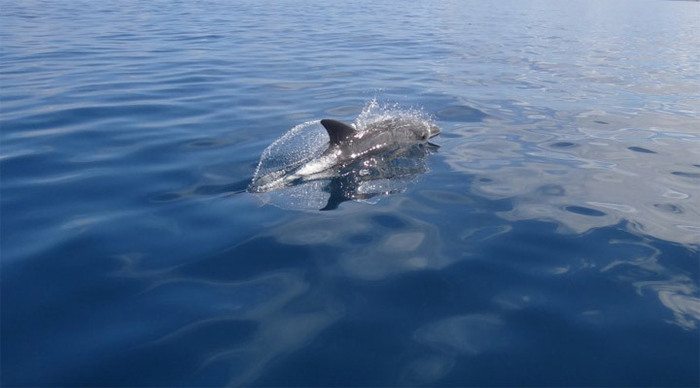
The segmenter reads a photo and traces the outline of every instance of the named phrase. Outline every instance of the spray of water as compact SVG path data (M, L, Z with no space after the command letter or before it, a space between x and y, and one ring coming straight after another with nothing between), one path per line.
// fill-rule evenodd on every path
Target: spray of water
M402 107L396 103L380 103L375 99L371 99L365 106L354 122L354 126L361 132L372 126L372 124L388 120L401 120L414 123L416 125L433 125L433 119L430 115L426 114L422 109L409 107L410 108Z

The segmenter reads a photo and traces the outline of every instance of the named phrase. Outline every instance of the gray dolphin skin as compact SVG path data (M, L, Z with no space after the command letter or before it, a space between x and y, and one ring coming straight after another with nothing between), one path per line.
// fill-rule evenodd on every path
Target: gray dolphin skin
M258 178L252 182L249 190L253 192L265 192L292 185L301 182L335 177L343 167L370 156L418 144L426 144L429 139L439 134L441 130L435 125L425 121L399 117L381 120L370 124L365 128L359 130L353 125L330 119L324 119L319 122L327 131L329 138L328 148L319 156L290 171L277 171Z

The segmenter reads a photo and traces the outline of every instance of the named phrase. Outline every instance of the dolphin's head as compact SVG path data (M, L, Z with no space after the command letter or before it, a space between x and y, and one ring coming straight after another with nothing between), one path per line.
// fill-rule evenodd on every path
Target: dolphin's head
M437 125L433 124L429 124L429 138L435 137L436 136L440 134L440 129Z
M438 135L440 131L439 127L431 123L421 123L421 125L417 125L410 127L411 133L416 140L420 142L427 142L431 138Z

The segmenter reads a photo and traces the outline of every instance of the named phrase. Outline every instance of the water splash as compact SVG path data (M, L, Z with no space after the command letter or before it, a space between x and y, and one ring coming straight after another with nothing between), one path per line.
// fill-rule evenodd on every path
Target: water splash
M376 98L369 101L365 106L354 122L354 126L361 132L365 131L374 124L382 121L400 119L418 125L433 125L433 118L425 112L422 108L410 107L403 107L396 103L385 103L379 102Z
M425 159L431 148L415 144L415 139L409 139L406 128L422 127L430 129L436 128L430 116L417 108L405 108L395 104L381 103L374 99L369 101L352 124L357 130L358 139L371 132L382 131L391 131L395 147L389 147L386 151L359 158L341 166L336 166L310 180L286 182L284 178L308 162L321 156L328 147L329 138L319 120L308 121L294 127L264 150L248 190L257 193L266 192L261 198L264 203L271 203L284 208L301 209L334 209L341 202L349 200L373 201L376 196L402 192L414 177L427 171Z
M277 173L281 175L299 166L320 155L326 149L328 142L328 136L323 128L320 124L320 120L311 120L295 126L274 142L264 150L255 171L251 185L249 189L253 191L257 183L262 177Z

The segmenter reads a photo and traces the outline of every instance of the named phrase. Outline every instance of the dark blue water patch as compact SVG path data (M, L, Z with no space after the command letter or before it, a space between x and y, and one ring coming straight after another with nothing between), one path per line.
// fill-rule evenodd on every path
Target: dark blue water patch
M673 171L672 174L678 176L688 178L692 178L696 179L700 178L700 173L689 172L679 171Z
M690 249L683 245L679 244L665 242L661 240L658 240L653 243L662 253L659 259L661 262L666 263L671 267L680 269L690 276L691 279L698 279L700 276L700 269L697 265L697 259L700 248L698 245Z
M558 148L563 148L565 149L578 147L579 145L575 143L564 141L559 141L561 142L557 142L550 144L551 147Z
M557 225L545 223L522 222L518 224L519 228L513 230L507 234L514 244L503 245L499 238L489 240L483 244L492 257L504 260L517 260L517 266L521 266L528 271L539 272L542 266L555 261L558 252L568 252L569 257L580 254L588 248L581 244L580 240L571 239L564 236L551 236L544 245L538 242L542 235L549 235L548 231L554 230Z
M349 236L347 236L347 241L350 243L354 244L365 245L370 243L376 240L377 236L371 233L356 233L358 234L353 234Z
M654 204L654 207L665 212L673 213L675 214L679 214L683 213L683 211L681 207L677 205L668 203L656 203L658 204Z
M466 262L452 268L455 272L447 274L436 271L431 271L427 274L408 273L390 281L381 282L367 286L359 285L364 292L375 295L376 299L354 299L345 302L349 313L362 310L371 311L374 318L378 321L391 322L398 318L395 322L395 331L405 330L408 337L412 334L411 329L430 321L436 316L459 314L460 312L485 308L488 303L475 291L485 286L486 279L493 279L493 275L500 270L480 262ZM503 282L507 281L514 273L507 271L503 275ZM344 286L354 288L359 286L351 283L346 284L341 283L340 287ZM341 287L338 292L344 292Z
M13 310L17 315L20 311L31 311L33 304L22 305L13 305L21 299L12 297L17 291L22 290L28 300L40 299L45 301L47 309L61 308L59 304L53 302L68 295L90 299L89 289L98 285L101 292L108 296L107 289L116 285L102 282L101 277L94 277L79 270L88 266L103 274L119 270L119 261L105 253L100 249L103 245L101 241L94 238L76 237L57 244L43 255L35 255L24 260L12 263L3 262L3 275L8 277L3 281L4 295L10 297L4 302L5 306L14 306ZM54 273L56 278L48 282L37 280ZM72 305L68 307L79 310L85 307L78 305ZM72 283L71 279L79 278L80 282ZM10 329L9 325L4 325L2 329ZM48 309L45 314L52 315ZM30 321L39 324L40 322Z
M314 255L308 248L301 246L289 246L280 244L269 238L255 238L224 251L212 254L178 268L178 272L190 276L215 280L238 280L256 277L262 274L281 270L307 266L313 261Z
M672 349L681 349L685 352L691 352L695 345L688 342L694 340L689 333L677 332L666 343L660 333L663 327L643 328L636 326L595 331L577 327L556 314L532 312L530 317L520 317L532 322L531 340L542 345L536 352L522 349L518 358L512 360L500 353L496 353L460 358L447 376L440 380L441 385L459 385L460 381L468 379L478 385L579 385L597 386L610 384L623 386L644 384L648 380L657 385L669 385L678 386L691 385L695 378L693 374L699 369L685 370L677 366L684 361ZM563 362L576 367L571 370L552 369L551 365ZM624 373L636 365L644 365L646 369L637 373ZM663 356L650 350L655 348L664 349ZM504 364L509 365L509 374L502 373ZM625 351L609 351L610 347Z
M155 202L156 203L164 203L177 201L181 199L186 198L186 195L182 193L172 192L166 192L168 193L163 193L154 195L150 197L151 201Z
M400 352L406 345L402 337L394 329L376 321L348 321L330 328L321 335L318 340L286 359L271 365L270 372L266 376L255 381L254 386L336 386L340 385L361 386L369 386L384 385L394 379L393 373L388 372L398 369L402 360L387 353L382 349L396 349ZM368 350L363 344L370 342L376 344L375 351Z
M574 205L570 206L567 206L563 209L572 213L588 216L597 217L605 216L606 213L598 210L581 206Z
M648 149L646 148L635 146L631 146L633 147L628 147L628 149L635 152L652 154L656 154L656 152Z
M90 337L93 333L102 331L110 317L94 313L105 303L115 306L121 306L120 296L134 295L142 289L136 281L128 279L115 279L108 275L119 269L119 262L102 250L103 242L92 238L77 238L57 245L51 250L16 263L3 263L2 286L3 303L2 318L4 323L1 328L3 340L0 344L3 353L4 379L22 385L50 385L64 375L68 375L75 371L71 365L78 359L85 361L83 351L90 346ZM111 334L118 340L123 334L116 330L112 333L105 331L107 336ZM38 365L44 365L41 374L32 373ZM61 358L59 354L70 354L71 362ZM142 330L148 331L151 326L144 324ZM7 311L12 311L12 320L7 315ZM62 300L71 300L70 304L63 304ZM100 298L94 298L95 293L99 293ZM103 341L112 339L103 336Z
M27 153L9 157L0 160L0 168L2 168L2 174L4 179L14 178L18 179L41 176L50 173L58 173L60 172L67 173L71 171L70 164L63 160L64 155L60 151L49 148L43 148L36 150L27 150Z
M100 39L101 40L105 40L126 41L132 41L139 36L137 34L125 33L113 33L111 34L107 34L96 37Z
M229 319L223 319L198 324L178 332L171 338L166 338L143 345L134 347L124 353L98 360L93 368L76 371L75 375L58 380L63 385L92 385L94 381L103 381L105 385L116 386L130 386L142 384L157 385L165 381L172 385L225 385L229 379L230 371L217 373L212 371L209 365L204 365L199 355L203 353L216 354L245 344L256 332L258 324L252 321ZM171 373L164 377L161 372L164 365L168 365ZM117 366L130 364L129 369ZM204 368L207 373L201 373ZM233 366L228 365L228 370Z

